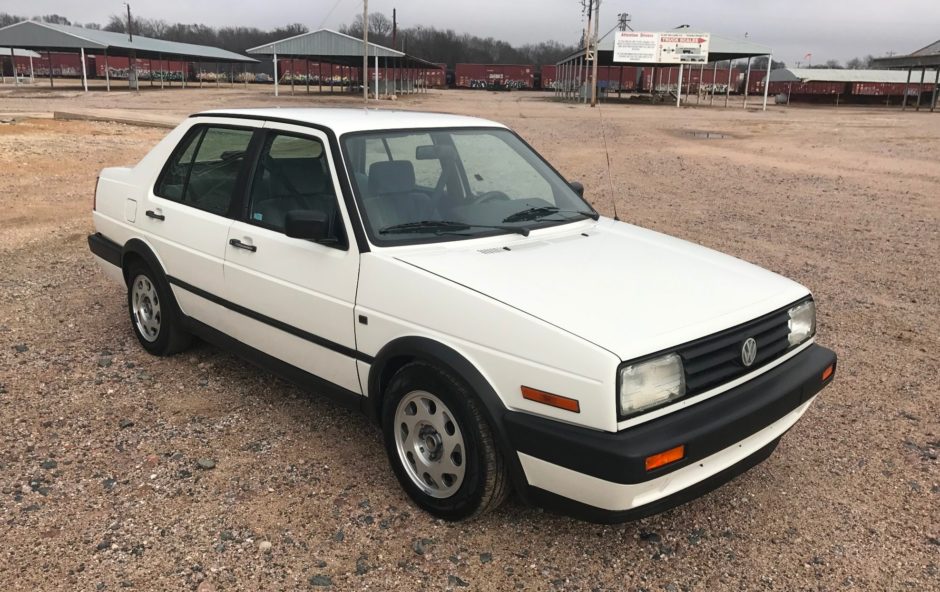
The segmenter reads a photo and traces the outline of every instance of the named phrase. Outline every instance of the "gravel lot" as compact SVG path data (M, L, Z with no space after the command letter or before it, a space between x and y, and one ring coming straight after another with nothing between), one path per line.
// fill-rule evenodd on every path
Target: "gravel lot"
M570 178L584 181L587 195L603 213L623 219L717 248L796 279L814 290L820 310L819 341L840 354L840 375L767 462L704 498L644 521L613 527L590 525L511 503L475 522L451 524L431 519L408 503L388 467L379 436L361 416L298 390L206 344L171 359L151 358L138 346L126 318L124 292L99 274L85 243L97 170L137 161L166 131L115 124L28 119L0 124L0 490L0 590L291 590L295 589L650 590L940 590L940 208L940 115L869 109L794 108L757 111L608 105L596 110L551 102L540 94L445 91L399 101L398 106L487 116L513 126ZM190 89L140 94L0 91L0 121L17 111L115 107L173 118L207 107L344 102L343 98L271 97L254 89ZM689 131L726 132L726 139L695 139ZM608 180L603 136L612 157Z

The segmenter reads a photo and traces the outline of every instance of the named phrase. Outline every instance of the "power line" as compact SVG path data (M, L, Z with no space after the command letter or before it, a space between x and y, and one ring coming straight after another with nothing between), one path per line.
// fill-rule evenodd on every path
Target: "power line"
M322 29L326 23L326 22L330 17L333 13L344 0L337 0L332 7L328 12L318 27L318 29ZM361 5L361 1L357 3L356 7L357 9L360 3Z

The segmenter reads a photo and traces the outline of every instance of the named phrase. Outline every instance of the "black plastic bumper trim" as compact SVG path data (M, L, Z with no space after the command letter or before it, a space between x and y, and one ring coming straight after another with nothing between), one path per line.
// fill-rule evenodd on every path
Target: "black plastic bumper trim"
M714 490L769 458L781 439L777 438L754 453L735 464L687 488L648 504L627 510L617 511L607 510L572 500L536 487L529 487L529 496L535 504L551 512L562 514L585 521L602 524L613 524L637 520L663 512L702 496Z
M797 408L831 382L835 373L824 381L820 380L823 370L837 360L834 352L814 344L787 361L740 386L684 409L616 433L600 432L518 412L507 412L504 422L512 444L517 451L572 470L615 483L628 484L645 482L699 461L742 440L768 426ZM680 445L685 445L686 455L684 459L653 471L645 470L645 458Z
M115 266L121 267L123 250L121 246L100 234L99 232L88 236L88 242L90 250L94 255Z

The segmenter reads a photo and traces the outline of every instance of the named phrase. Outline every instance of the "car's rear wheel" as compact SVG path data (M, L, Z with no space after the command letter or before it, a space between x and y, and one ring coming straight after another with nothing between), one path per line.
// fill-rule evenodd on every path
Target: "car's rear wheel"
M184 350L189 345L191 337L183 328L178 310L167 285L164 281L142 262L132 262L127 270L128 307L132 326L141 345L151 354L162 356L171 355Z
M402 486L418 506L440 518L458 520L479 515L500 505L508 495L509 487L504 460L494 441L490 427L473 392L449 372L421 362L416 362L403 366L390 381L383 402L383 428L389 460Z

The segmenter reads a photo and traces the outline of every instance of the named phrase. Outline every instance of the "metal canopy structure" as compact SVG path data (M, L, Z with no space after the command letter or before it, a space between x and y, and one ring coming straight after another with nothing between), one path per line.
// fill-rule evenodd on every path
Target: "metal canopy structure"
M930 111L934 112L938 105L938 90L940 90L940 40L935 42L908 55L884 57L873 60L871 67L907 70L906 85L910 84L911 75L914 70L920 70L920 81L922 85L927 75L927 68L935 68L934 77L934 88L931 99ZM907 88L902 103L902 110L907 109ZM920 100L915 109L920 110Z
M214 47L168 41L138 36L129 39L127 34L71 26L32 21L23 21L0 29L0 45L24 49L64 52L73 52L77 50L81 54L83 86L87 92L87 74L85 70L85 52L104 54L106 62L108 56L157 59L172 58L194 61L231 64L238 63L256 63L255 59ZM107 86L110 90L110 79Z
M247 50L247 54L271 56L275 66L275 97L279 92L277 65L279 59L293 59L314 60L353 68L361 66L366 47L362 40L330 29L320 29L256 47ZM368 57L374 61L375 83L375 92L378 97L378 74L380 59L385 68L394 68L400 72L402 78L394 81L395 91L402 90L409 92L415 89L415 74L412 70L419 68L440 68L436 64L391 48L368 42ZM388 81L385 88L388 93L389 86Z
M12 55L18 57L30 57L37 58L41 57L39 53L33 51L22 49L6 47L0 47L0 57L3 57Z
M771 71L769 82L847 82L870 83L885 83L889 84L906 83L906 72L894 70L856 70L850 69L804 68L782 68ZM933 77L935 73L928 70L929 77Z
M940 67L940 40L939 40L927 46L908 55L877 58L872 62L872 66L876 68L904 69L928 67Z
M772 62L772 49L768 46L745 40L730 39L706 32L683 28L671 30L686 35L708 35L710 40L708 50L708 62L717 66L717 62L748 59L747 76L750 77L750 58L766 56L768 60L767 68L769 73ZM586 48L581 48L555 64L562 72L561 78L569 93L573 87L578 94L587 80L581 73L587 54ZM598 41L597 54L598 64L604 66L614 66L659 67L665 65L658 63L626 63L614 61L614 46L616 38L614 32L610 32ZM677 106L682 105L681 78L677 98ZM763 109L766 110L767 96L765 91ZM680 64L680 69L684 66L693 67L693 64ZM729 67L729 88L731 69ZM704 63L699 65L704 69Z
M29 50L6 47L0 47L0 60L4 60L6 56L10 56L11 60L12 73L15 85L19 83L18 82L15 57L27 57L30 61L30 80L33 80L34 76L33 63L33 58L37 58L42 57L37 53ZM0 73L3 70L2 65L0 65Z

